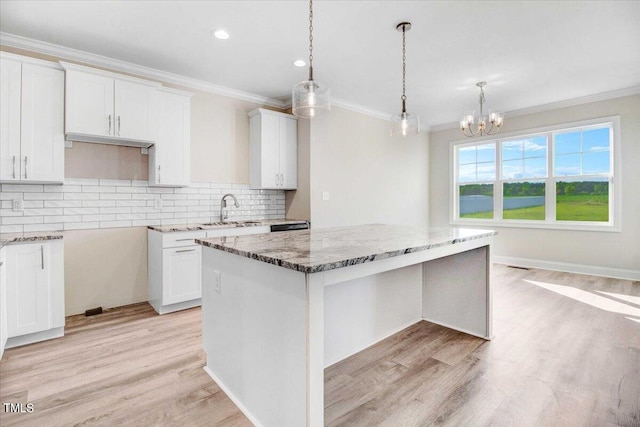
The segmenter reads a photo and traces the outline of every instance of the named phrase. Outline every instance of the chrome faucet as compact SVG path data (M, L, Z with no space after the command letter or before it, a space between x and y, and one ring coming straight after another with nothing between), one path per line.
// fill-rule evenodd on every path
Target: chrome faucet
M225 213L223 209L227 207L227 203L226 198L230 196L231 197L233 198L235 207L237 208L240 207L240 206L237 200L236 196L230 193L228 193L223 196L221 200L220 217L220 222L224 222L228 217Z

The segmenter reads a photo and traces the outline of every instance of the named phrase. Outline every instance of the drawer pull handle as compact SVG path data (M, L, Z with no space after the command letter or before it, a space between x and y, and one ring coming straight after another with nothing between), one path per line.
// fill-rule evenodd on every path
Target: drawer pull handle
M41 269L44 270L44 254L43 245L41 245Z
M13 179L15 179L16 178L15 173L15 162L16 158L14 154L12 162L13 170Z
M27 179L27 156L25 156L24 165L25 163L25 179Z
M176 241L186 241L195 240L195 238L185 238L181 239L176 239Z
M188 249L184 250L178 250L175 252L192 252L197 250L195 249Z

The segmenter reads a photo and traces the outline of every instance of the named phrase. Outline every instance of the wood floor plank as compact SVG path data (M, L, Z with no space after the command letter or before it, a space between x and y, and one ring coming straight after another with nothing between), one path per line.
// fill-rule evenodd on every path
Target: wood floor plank
M634 316L640 294L640 282L636 282L538 270L524 270L495 265L492 271L494 290L494 339L490 342L422 321L325 370L325 422L332 426L599 426L640 427L640 316ZM74 316L67 319L65 337L8 350L0 363L0 401L7 402L35 403L34 414L0 413L1 426L211 426L244 427L252 424L202 369L206 361L201 345L201 312L199 308L158 316L148 304L144 303L108 310L94 317ZM570 296L581 291L584 302Z

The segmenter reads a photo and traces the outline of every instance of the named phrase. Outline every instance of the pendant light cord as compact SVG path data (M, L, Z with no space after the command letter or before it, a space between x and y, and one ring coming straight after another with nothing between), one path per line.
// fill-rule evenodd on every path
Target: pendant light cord
M313 0L310 0L309 3L309 80L313 82L313 63L312 65L313 57L313 4Z
M405 24L402 27L402 77L402 98L401 96L402 104L402 112L406 114L406 94L405 96L406 86L405 82L406 76L406 40L405 35L406 33L405 28Z

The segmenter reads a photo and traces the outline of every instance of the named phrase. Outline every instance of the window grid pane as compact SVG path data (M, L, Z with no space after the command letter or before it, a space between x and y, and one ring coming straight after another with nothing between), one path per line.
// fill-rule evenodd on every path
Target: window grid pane
M494 219L493 205L495 196L502 211L502 219L552 223L573 222L610 223L612 200L610 184L613 177L612 138L612 124L606 124L550 132L539 135L513 138L457 148L458 169L458 218L463 218ZM500 163L496 165L496 149L500 150ZM548 207L548 200L555 200L554 205Z

